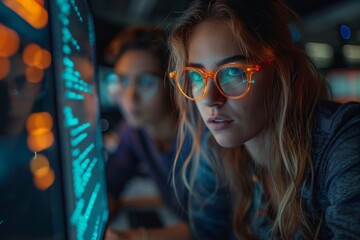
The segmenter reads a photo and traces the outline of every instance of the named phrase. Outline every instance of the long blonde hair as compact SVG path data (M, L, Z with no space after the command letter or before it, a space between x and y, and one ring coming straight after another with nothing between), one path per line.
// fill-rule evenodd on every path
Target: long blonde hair
M327 99L327 90L325 82L299 45L292 41L291 35L288 25L296 15L280 0L251 0L247 1L231 0L218 0L206 1L202 0L194 2L173 27L169 39L171 55L171 69L180 72L187 63L188 57L188 42L196 26L200 23L210 19L218 20L228 24L236 37L243 54L252 62L262 62L270 57L274 58L273 65L277 76L271 96L263 101L269 111L265 113L269 119L265 128L271 134L271 153L265 167L259 169L260 177L268 179L271 191L271 210L274 216L273 234L282 239L289 239L297 228L308 238L314 237L316 226L310 226L303 211L301 196L301 189L305 174L309 167L312 172L311 155L311 129L315 107L321 99ZM231 191L234 210L233 225L236 236L240 239L254 238L254 234L245 219L252 203L252 182L247 169L252 160L243 145L232 149L226 149L219 146L211 136L208 141L212 153L202 152L201 145L202 132L205 127L193 103L187 101L178 91L175 96L180 108L179 154L185 138L185 131L192 136L192 147L184 166L183 179L192 196L196 195L192 190L196 176L200 155L205 156L219 178L225 179ZM190 160L192 169L188 170Z

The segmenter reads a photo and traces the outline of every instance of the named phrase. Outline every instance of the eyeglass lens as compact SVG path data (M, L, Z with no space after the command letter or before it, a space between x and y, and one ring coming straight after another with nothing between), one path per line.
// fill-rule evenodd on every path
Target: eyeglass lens
M216 81L219 88L227 95L237 97L235 96L240 96L245 93L248 87L248 76L246 72L242 68L234 66L224 66L217 71L216 77ZM186 69L183 73L178 82L180 87L183 91L188 97L195 98L199 97L203 94L205 87L205 81L204 77L201 72L194 69Z
M135 84L135 88L136 94L140 97L145 98L147 99L152 97L157 93L159 85L160 79L160 77L156 75L148 73L145 73L140 75L135 78L135 81L127 76L121 75L118 76L118 82L120 85L120 94L122 94L126 92L130 85Z

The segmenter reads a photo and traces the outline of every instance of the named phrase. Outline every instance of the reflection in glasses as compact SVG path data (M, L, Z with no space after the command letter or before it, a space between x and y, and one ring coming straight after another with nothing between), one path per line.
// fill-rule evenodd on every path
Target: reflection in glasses
M232 99L240 99L246 96L250 90L253 82L252 77L253 73L258 72L269 63L265 62L257 65L252 65L237 63L228 63L221 66L214 72L207 72L201 69L194 67L185 67L181 74L174 71L169 74L170 78L176 82L176 84L182 95L189 99L194 101L202 99L205 95L207 86L208 79L212 77L220 93L226 97Z
M160 75L152 73L143 73L141 74L140 74L135 77L131 77L124 75L117 75L116 82L118 85L118 92L120 95L124 95L128 90L134 88L134 90L138 97L145 99L149 99L156 95L156 94L158 90L161 77Z

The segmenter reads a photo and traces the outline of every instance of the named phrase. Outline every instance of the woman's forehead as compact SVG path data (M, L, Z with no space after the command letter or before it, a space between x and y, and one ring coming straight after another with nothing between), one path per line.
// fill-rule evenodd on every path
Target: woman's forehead
M220 62L224 59L237 55L243 55L239 43L235 37L230 26L222 21L207 21L202 23L201 23L195 28L191 37L189 40L188 49L188 62L205 65L214 64Z
M115 70L117 73L122 72L127 72L130 74L133 72L159 72L163 71L161 64L161 59L149 51L145 50L130 50L126 52L125 52L118 60L115 65Z

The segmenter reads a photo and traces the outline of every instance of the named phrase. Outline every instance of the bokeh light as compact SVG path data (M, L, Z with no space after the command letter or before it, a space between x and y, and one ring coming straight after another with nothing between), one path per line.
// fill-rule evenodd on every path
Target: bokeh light
M43 49L38 45L34 43L32 43L27 45L24 49L23 54L23 60L26 65L31 67L35 67L39 69L45 69L49 67L51 63L51 56L50 52L45 49Z
M340 25L340 34L342 38L346 40L350 39L351 35L351 30L349 26L342 24L344 25Z
M34 113L30 115L27 121L27 126L26 126L29 133L30 133L42 128L49 130L51 130L53 126L53 120L51 115L47 112L40 112L38 113Z
M37 154L30 162L30 169L33 175L40 175L45 171L49 171L45 169L50 169L49 161L48 160L45 155L41 154Z
M45 69L49 67L51 63L51 56L50 52L44 49L42 49L41 54L41 58L37 65L35 66L38 67L40 69Z
M9 28L2 24L0 24L0 57L9 57L13 55L18 51L20 44L20 40L18 34L13 30Z
M43 7L44 7L44 0L35 0L37 3Z
M24 48L23 55L23 60L25 64L32 67L36 67L41 61L42 50L40 46L36 44L32 43L30 44L29 44Z
M44 75L44 70L33 67L26 67L25 72L25 76L27 81L31 83L38 83L43 79Z
M49 170L45 172L41 175L34 175L34 178L33 178L35 186L39 189L41 190L45 190L49 188L54 182L55 180L55 176L54 172L50 167Z
M43 131L38 131L33 133L37 133L39 134L34 134L28 135L28 140L27 145L28 143L28 148L33 151L38 152L42 151L48 148L53 145L54 140L54 136L52 132L50 131L45 132ZM43 130L45 129L41 129L39 130Z
M53 144L54 140L54 136L52 130L53 122L52 118L50 114L46 112L42 112L40 113L34 113L29 116L26 123L26 127L28 132L28 139L27 143L29 149L35 152L39 152L44 150L48 148Z
M8 74L10 70L10 60L8 58L4 58L0 57L0 81L5 78Z
M48 14L41 4L39 4L37 0L3 0L2 2L21 17L33 27L37 29L40 29L46 26L48 22Z

